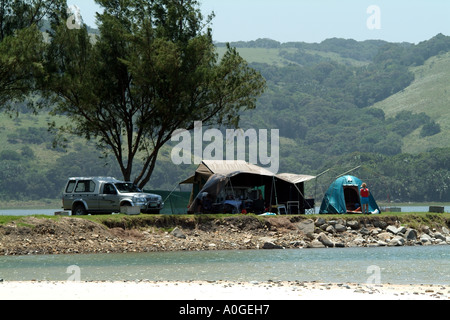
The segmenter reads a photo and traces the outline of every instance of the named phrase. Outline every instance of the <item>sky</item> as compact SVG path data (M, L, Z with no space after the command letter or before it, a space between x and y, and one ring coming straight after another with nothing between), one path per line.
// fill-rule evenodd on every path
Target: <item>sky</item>
M406 42L417 43L431 38L439 33L450 36L450 0L444 0L296 0L200 0L202 12L207 15L214 11L215 17L212 23L213 37L216 42L250 41L260 38L268 38L282 42L320 42L333 37L359 40L378 39L393 42ZM80 9L84 22L95 28L95 12L101 10L94 0L67 0L68 5L77 5Z

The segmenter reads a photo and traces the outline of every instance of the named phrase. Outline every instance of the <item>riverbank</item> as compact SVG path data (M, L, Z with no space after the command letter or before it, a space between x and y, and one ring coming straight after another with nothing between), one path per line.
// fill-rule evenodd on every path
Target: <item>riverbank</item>
M275 249L342 247L410 246L423 245L450 245L450 218L448 214L402 214L404 215L338 216L289 216L259 217L251 215L219 216L153 216L149 215L92 217L75 218L71 217L16 217L0 224L0 255L75 254L145 252L220 250Z
M381 284L377 285L342 283L336 284L312 282L276 282L272 281L266 282L193 281L187 282L150 282L142 281L120 282L0 282L0 300L143 300L250 300L254 301L261 300L265 301L276 300L446 300L450 299L450 287L439 285L403 285Z

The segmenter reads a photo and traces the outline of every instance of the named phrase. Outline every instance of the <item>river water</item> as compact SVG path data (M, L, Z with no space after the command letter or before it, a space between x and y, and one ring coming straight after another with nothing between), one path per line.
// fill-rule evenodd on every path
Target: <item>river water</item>
M450 246L405 247L312 249L227 251L180 252L158 253L77 255L15 256L0 256L0 278L6 281L28 281L32 280L63 281L70 279L86 281L131 281L140 280L163 281L213 280L244 281L296 281L312 281L342 283L346 282L367 283L382 283L405 284L435 284L450 285Z

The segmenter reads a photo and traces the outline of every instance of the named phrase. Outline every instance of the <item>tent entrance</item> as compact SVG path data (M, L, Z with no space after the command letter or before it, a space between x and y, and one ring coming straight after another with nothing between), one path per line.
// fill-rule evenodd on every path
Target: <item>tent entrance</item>
M357 186L343 186L345 202L347 211L353 211L360 207L360 199L359 195L358 188Z

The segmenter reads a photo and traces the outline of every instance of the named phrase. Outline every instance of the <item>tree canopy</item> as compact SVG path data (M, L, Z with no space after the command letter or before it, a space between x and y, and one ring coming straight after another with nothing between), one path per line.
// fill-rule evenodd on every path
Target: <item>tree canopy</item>
M43 66L43 35L39 30L45 19L50 20L54 18L55 13L65 5L65 0L24 0L20 1L14 0L5 0L0 2L0 110L9 110L13 109L13 102L18 101L23 101L28 95L36 90L36 78L42 77L44 73Z
M159 151L177 129L192 129L195 121L201 121L206 125L237 125L242 111L255 108L257 98L265 89L265 79L257 72L248 66L235 49L229 47L223 58L219 61L213 42L209 25L213 15L205 19L200 11L198 1L190 0L129 0L125 1L96 0L104 9L103 13L97 15L99 34L92 43L85 26L78 30L70 30L62 24L56 25L49 44L47 69L49 74L46 91L56 104L53 113L67 115L72 124L59 128L98 142L98 146L106 153L112 153L118 162L124 179L132 181L142 187L150 180ZM132 170L139 159L143 169L136 173Z

